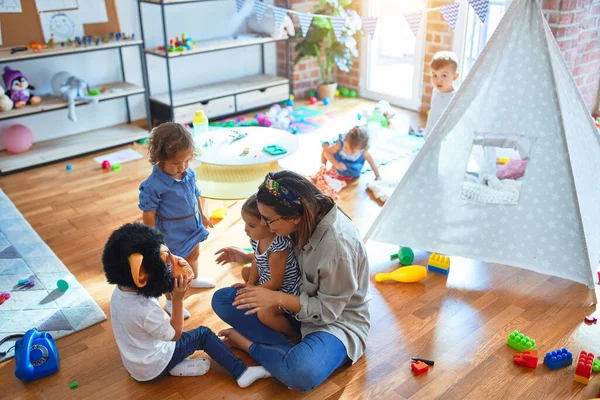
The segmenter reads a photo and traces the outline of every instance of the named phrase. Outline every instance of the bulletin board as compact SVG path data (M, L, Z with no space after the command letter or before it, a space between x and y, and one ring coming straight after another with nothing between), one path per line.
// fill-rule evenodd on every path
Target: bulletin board
M0 23L2 39L2 44L0 48L26 45L32 41L40 43L45 43L40 16L34 0L21 0L22 13L0 13ZM120 32L120 28L115 0L105 0L108 22L100 23L91 23L83 24L83 30L86 35L103 35ZM78 0L80 2L89 0Z

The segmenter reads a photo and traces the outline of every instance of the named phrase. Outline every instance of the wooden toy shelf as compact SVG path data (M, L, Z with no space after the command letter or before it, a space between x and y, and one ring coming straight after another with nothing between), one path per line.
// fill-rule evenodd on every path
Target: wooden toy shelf
M53 48L46 48L37 53L30 50L17 52L12 55L10 48L0 49L0 64L19 61L43 59L47 57L53 57L67 55L109 50L118 51L120 63L121 81L95 86L96 89L105 89L97 97L98 101L105 101L123 99L127 114L127 123L88 131L34 143L31 149L23 153L17 154L10 154L5 150L0 152L0 175L38 166L109 148L133 142L148 136L148 130L131 124L131 118L128 97L134 95L144 95L147 118L147 126L151 128L150 108L148 92L148 78L142 40L127 39L105 43L93 44L85 46L63 46L57 45ZM15 120L15 123L24 123L20 119L41 113L62 110L68 107L65 99L55 96L42 96L42 100L37 106L28 105L20 109L15 109L0 113L0 121ZM136 46L141 60L143 87L132 84L126 81L123 59L122 48ZM75 106L83 106L94 107L78 101Z

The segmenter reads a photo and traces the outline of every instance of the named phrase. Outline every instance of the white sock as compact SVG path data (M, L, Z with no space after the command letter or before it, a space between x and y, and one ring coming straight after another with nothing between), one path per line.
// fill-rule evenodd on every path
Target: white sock
M170 315L172 314L172 301L167 299L166 301L165 308L166 312ZM183 310L183 315L184 319L188 319L191 315L188 310L184 307Z
M216 282L210 279L201 277L197 277L191 281L190 287L195 288L211 288L216 287Z
M200 376L205 374L209 371L210 367L210 360L203 358L197 359L186 359L177 365L169 371L169 374L175 376Z
M255 382L256 380L264 378L268 378L272 376L264 367L260 366L253 366L248 368L237 380L238 385L242 388L246 388Z

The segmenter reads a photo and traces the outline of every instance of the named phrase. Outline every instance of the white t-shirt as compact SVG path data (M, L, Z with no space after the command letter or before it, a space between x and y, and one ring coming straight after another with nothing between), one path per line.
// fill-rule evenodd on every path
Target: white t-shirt
M166 367L172 358L176 344L172 339L175 335L175 330L170 324L170 317L160 306L156 298L147 298L132 292L123 291L116 287L111 298L110 311L113 333L121 355L124 366L134 379L138 381L146 381L156 378Z
M440 92L434 87L432 94L430 110L425 130L423 133L424 138L427 139L436 124L444 111L453 97L454 97L455 91L449 92Z

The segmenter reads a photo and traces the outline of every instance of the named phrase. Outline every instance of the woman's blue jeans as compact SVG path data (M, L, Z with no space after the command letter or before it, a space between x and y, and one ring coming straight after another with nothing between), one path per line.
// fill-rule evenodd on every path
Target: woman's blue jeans
M212 308L217 315L252 342L249 353L251 357L265 368L277 379L288 387L302 391L307 391L313 389L325 380L338 368L349 361L345 347L341 341L333 335L322 331L306 335L300 343L295 345L284 335L266 326L260 322L256 314L245 315L246 310L239 310L232 305L238 289L227 287L216 291L212 300ZM299 321L291 320L293 324L299 328Z

